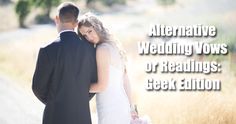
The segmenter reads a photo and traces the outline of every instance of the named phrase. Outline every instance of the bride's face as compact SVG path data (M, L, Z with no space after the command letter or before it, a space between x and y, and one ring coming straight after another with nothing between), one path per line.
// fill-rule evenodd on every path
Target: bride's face
M84 26L81 26L79 30L82 35L90 42L96 44L98 43L100 39L97 33L92 26L88 27Z

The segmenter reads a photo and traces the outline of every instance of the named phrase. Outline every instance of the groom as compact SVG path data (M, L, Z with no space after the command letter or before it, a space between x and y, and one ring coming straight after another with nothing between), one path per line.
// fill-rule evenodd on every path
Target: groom
M93 45L83 39L80 39L74 30L77 25L77 18L79 13L79 9L72 3L65 2L61 4L58 8L58 14L55 20L56 26L59 33L59 37L56 41L45 47L40 49L39 53L35 72L33 77L33 81L32 88L35 95L41 102L45 104L45 108L43 118L43 124L91 124L90 110L89 105L89 88L91 82L96 82L97 78L96 62L95 57L95 50Z

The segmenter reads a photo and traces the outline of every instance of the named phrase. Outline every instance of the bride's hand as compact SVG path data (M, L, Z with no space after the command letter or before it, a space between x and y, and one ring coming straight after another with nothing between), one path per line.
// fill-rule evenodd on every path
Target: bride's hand
M138 114L137 105L131 105L131 116L133 120L134 120L139 118Z
M131 111L131 116L133 120L140 118L139 117L137 112L135 111Z

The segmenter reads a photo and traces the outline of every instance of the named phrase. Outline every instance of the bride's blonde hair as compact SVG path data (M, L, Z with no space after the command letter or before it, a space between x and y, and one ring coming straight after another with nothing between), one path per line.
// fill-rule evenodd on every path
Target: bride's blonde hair
M115 47L119 52L121 56L123 61L125 62L127 59L125 53L125 52L122 48L119 42L114 40L114 38L112 38L112 36L109 32L107 28L105 28L103 24L98 18L98 17L93 14L89 12L90 13L86 13L79 18L78 25L78 33L81 37L82 36L79 30L82 26L89 27L91 27L92 26L98 35L100 39L100 40L97 45L101 44L102 43L107 43Z

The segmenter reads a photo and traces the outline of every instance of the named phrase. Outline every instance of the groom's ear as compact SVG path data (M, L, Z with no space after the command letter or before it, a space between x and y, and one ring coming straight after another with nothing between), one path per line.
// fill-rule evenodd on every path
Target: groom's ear
M60 20L58 15L56 16L55 16L54 20L56 24L59 24Z
M77 20L73 22L73 26L76 27L78 26L78 20Z

